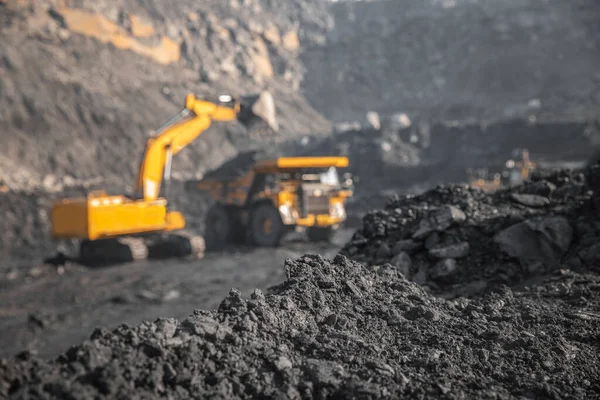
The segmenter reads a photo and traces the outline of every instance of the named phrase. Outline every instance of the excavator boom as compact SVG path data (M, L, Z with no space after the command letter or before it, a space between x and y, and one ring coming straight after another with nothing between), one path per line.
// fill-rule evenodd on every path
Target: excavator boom
M246 96L237 100L227 96L220 96L220 103L215 103L198 99L192 95L188 95L186 99L186 106L179 114L163 125L156 135L148 139L143 159L138 174L137 184L134 192L137 198L142 198L146 201L153 201L159 197L162 181L170 177L171 158L187 146L201 134L208 129L213 121L232 121L237 119L245 125L250 126L257 121L263 121L276 132L278 126L274 116L274 109L271 95L267 91L257 96Z

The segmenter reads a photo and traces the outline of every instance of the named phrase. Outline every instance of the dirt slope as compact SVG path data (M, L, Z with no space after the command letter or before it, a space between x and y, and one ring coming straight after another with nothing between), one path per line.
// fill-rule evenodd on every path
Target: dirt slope
M147 135L181 108L188 92L211 97L223 92L238 94L268 88L277 98L283 136L328 131L329 123L309 106L297 89L305 71L298 59L299 44L315 40L326 27L326 18L319 1L308 6L300 1L284 1L208 2L181 1L174 8L169 2L124 1L32 2L12 1L0 3L0 104L1 145L0 174L3 180L15 187L31 186L50 174L79 178L102 177L124 185L131 182ZM175 161L175 171L199 172L219 164L236 153L237 148L265 144L262 138L245 139L240 126L212 128Z

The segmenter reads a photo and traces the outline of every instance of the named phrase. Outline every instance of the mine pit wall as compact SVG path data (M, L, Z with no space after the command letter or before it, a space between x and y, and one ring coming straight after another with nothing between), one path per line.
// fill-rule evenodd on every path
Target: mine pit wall
M539 105L548 112L598 113L600 102L600 75L598 68L600 61L600 7L595 0L561 1L514 0L496 1L491 0L421 1L396 0L392 1L333 2L330 8L335 27L330 31L325 44L304 49L302 58L307 70L303 83L303 89L313 106L335 122L351 120L373 109L383 115L398 112L427 119L508 118L525 115L530 104Z

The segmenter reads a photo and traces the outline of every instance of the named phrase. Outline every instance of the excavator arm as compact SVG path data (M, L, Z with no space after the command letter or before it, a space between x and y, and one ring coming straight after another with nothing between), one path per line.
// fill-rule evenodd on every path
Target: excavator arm
M246 125L258 119L265 122L274 130L278 128L274 116L274 110L272 99L265 91L262 95L235 99L230 96L220 96L218 103L199 99L192 95L187 96L184 109L160 128L156 134L147 141L144 155L138 173L138 178L134 192L136 198L146 201L152 201L160 197L162 187L170 178L172 157L178 153L210 127L212 121L231 121L239 119ZM240 119L240 115L245 119Z

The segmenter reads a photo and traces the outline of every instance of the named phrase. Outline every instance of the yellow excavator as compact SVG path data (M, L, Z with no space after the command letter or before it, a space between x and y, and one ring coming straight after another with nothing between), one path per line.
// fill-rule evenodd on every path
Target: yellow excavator
M51 211L52 234L57 239L79 239L79 259L88 262L124 262L146 258L201 257L205 249L204 238L181 231L185 226L185 220L181 212L168 210L166 192L171 173L172 158L211 126L212 121L239 121L249 130L267 128L271 132L278 132L273 98L269 92L264 91L257 95L235 97L223 94L216 102L200 99L193 95L188 95L183 109L159 128L147 141L144 154L139 168L137 181L132 196L110 195L103 191L91 192L87 197L63 199L53 204Z

